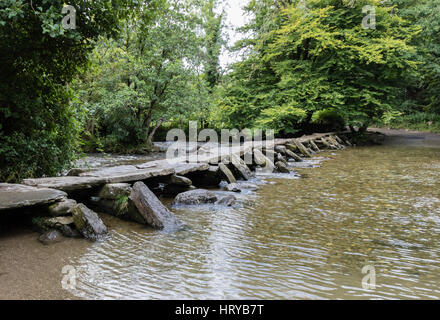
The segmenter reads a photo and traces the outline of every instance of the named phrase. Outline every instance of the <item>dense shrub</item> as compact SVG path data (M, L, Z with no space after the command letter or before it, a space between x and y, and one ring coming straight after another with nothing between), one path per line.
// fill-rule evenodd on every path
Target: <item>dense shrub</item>
M346 121L342 115L332 108L321 110L314 112L311 119L311 123L315 124L317 127L317 131L337 131L342 130L345 126Z
M60 0L1 0L0 6L0 181L19 181L25 177L36 177L46 175L55 175L74 158L77 147L78 127L75 113L72 109L70 102L72 96L68 86L75 75L86 66L88 56L93 46L93 41L103 34L114 36L119 32L119 21L142 6L142 14L147 16L151 5L155 6L157 1L119 0L98 0L92 1L72 0L68 3L76 8L76 28L65 30L62 26L64 1Z

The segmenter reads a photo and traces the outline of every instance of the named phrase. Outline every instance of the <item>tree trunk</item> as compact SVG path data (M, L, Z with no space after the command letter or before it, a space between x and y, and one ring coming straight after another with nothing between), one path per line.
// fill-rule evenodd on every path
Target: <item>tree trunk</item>
M158 120L155 127L152 129L148 136L147 141L147 145L150 147L154 146L153 145L153 141L154 135L159 127L160 127L165 120L165 119L161 118L163 119Z

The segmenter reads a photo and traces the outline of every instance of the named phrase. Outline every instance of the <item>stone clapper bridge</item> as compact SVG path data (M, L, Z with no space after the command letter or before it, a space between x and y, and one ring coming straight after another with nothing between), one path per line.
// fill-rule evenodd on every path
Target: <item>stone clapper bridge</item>
M23 180L22 184L12 184L0 183L0 212L17 211L38 212L33 222L43 234L41 241L56 239L56 235L71 237L84 237L91 240L100 239L108 233L107 227L96 213L81 202L86 202L88 206L122 219L134 221L158 229L172 232L180 229L184 225L161 202L151 190L161 186L161 192L176 197L173 204L194 205L205 203L214 203L230 206L236 200L232 194L221 199L211 192L196 187L218 186L223 181L227 182L226 191L240 192L241 187L236 179L250 180L254 175L252 170L263 167L271 172L289 173L288 161L302 162L304 157L310 158L322 149L343 149L351 144L346 133L325 133L306 136L295 139L277 139L269 141L248 142L228 148L208 148L209 143L204 147L198 148L197 153L169 160L160 160L148 162L138 165L124 165L88 171L73 170L75 176L66 176ZM245 155L252 155L253 163L248 166L243 159Z

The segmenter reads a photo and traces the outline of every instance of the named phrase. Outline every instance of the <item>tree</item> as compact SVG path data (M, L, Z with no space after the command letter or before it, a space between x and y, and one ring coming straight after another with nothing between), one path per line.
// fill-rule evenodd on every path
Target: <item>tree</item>
M216 14L215 10L219 3L219 0L208 0L202 8L202 21L205 33L204 38L205 42L204 44L206 52L206 56L204 66L206 75L206 79L211 90L217 85L220 77L220 57L222 46L225 44L222 35L222 31L224 27L223 22L225 12L223 10L221 14Z
M419 29L397 15L391 15L391 9L374 0L357 1L325 0L309 0L306 7L299 1L259 1L253 0L247 8L254 13L254 19L244 30L250 32L250 36L240 43L239 47L248 51L248 57L243 61L235 65L230 82L226 85L224 97L220 103L221 113L230 119L230 124L238 126L270 126L281 134L291 134L313 121L320 122L319 115L325 110L335 112L344 118L348 124L365 130L370 123L396 108L395 103L400 96L405 85L402 73L414 72L417 63L410 58L415 48L409 44L413 36L417 34ZM363 29L362 22L365 16L361 9L366 5L374 5L376 9L376 29Z
M393 0L389 2L393 7L394 14L398 15L419 25L422 31L414 37L412 43L417 49L415 57L419 63L418 72L407 78L406 100L403 105L402 111L410 113L415 109L419 111L426 111L440 113L440 18L440 0Z
M86 112L85 123L88 136L103 140L104 151L125 152L129 151L144 152L151 150L155 133L164 122L180 122L185 119L192 118L200 119L201 106L206 105L207 87L200 75L203 59L202 51L203 39L196 31L200 26L198 15L200 11L197 2L170 0L151 24L144 24L142 18L136 18L126 24L123 36L120 40L109 40L101 39L93 55L94 74L85 74L74 86L80 90L80 94L77 105ZM98 147L96 143L92 143L92 149Z
M93 41L101 35L115 36L119 30L119 22L136 9L148 16L161 1L119 0L103 0L89 1L73 0L69 3L76 8L76 29L65 30L62 25L64 1L58 0L5 0L0 3L0 157L0 181L18 181L22 178L56 174L74 158L77 144L76 140L78 129L73 110L69 103L71 92L68 85L77 72L86 65L88 53L92 50Z

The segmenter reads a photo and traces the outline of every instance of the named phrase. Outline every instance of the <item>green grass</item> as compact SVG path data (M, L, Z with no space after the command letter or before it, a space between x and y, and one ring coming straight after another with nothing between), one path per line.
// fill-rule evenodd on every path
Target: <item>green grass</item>
M375 126L384 128L399 129L406 129L418 131L432 132L436 133L440 133L440 114L421 112L414 112L414 113L397 117L386 123L376 123Z

